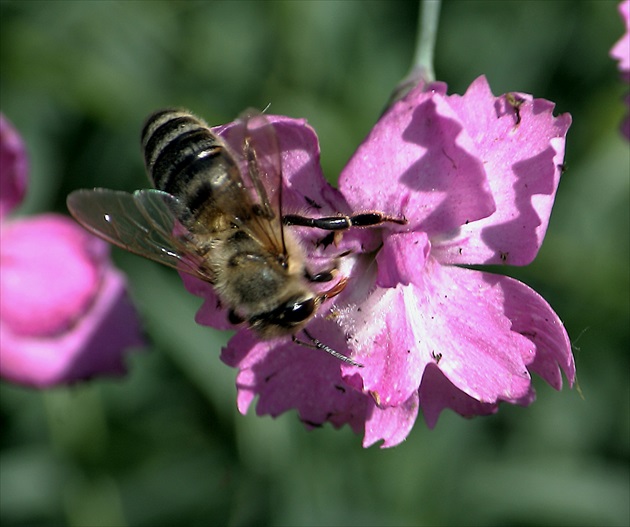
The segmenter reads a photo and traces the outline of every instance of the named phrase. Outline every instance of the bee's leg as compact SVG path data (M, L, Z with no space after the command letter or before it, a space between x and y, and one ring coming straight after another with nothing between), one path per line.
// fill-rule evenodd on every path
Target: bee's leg
M339 281L328 290L320 294L318 298L319 303L323 302L340 294L345 288L348 282L348 277L342 277Z
M294 343L310 348L315 349L321 349L325 351L334 357L338 359L351 365L359 367L363 367L363 365L338 352L320 341L312 336L306 329L302 329L304 333L311 342L312 343L305 342L300 340L294 335L292 335L292 339Z
M333 280L337 270L334 268L327 271L323 271L315 274L311 274L306 268L303 274L305 274L305 278L311 282L328 282Z
M244 322L244 319L233 310L231 308L228 313L228 320L231 324L236 325L240 324L240 323Z
M401 224L407 224L406 218L396 218L385 215L379 212L370 212L368 213L361 213L349 216L336 216L317 218L310 218L298 215L287 215L283 216L283 223L286 225L310 227L333 231L347 230L352 227L367 227L376 226L386 222Z
M340 231L331 231L325 236L321 239L316 242L315 248L322 246L324 250L330 245L334 243L336 246L338 241L336 238L341 235Z

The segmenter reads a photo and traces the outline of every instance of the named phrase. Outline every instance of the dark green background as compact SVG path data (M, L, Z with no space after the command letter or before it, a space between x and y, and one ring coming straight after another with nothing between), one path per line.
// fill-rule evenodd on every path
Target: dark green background
M629 525L629 146L618 133L625 91L608 51L624 31L615 2L493 2L453 1L444 3L435 61L438 78L459 94L480 74L486 74L495 94L518 90L557 102L557 111L574 115L567 143L566 167L544 246L534 264L522 269L500 269L524 280L548 299L565 322L574 345L580 390L556 392L537 379L538 400L531 408L502 407L498 415L468 421L447 411L431 432L420 418L407 441L393 450L361 449L361 439L348 429L306 431L292 412L275 420L236 413L234 372L217 359L228 335L195 325L193 318L200 301L185 292L175 272L115 250L114 257L130 276L131 288L152 343L150 352L131 356L127 378L95 381L81 387L38 392L3 384L0 388L1 448L0 520L3 526L340 525L501 525ZM1 109L23 134L32 157L31 185L22 214L64 209L65 195L74 188L97 186L131 190L146 186L137 140L144 116L162 106L185 105L215 124L229 121L246 107L272 105L270 112L308 118L320 136L324 171L332 181L375 121L391 91L408 69L415 40L417 9L416 2L207 2L5 1L0 4Z

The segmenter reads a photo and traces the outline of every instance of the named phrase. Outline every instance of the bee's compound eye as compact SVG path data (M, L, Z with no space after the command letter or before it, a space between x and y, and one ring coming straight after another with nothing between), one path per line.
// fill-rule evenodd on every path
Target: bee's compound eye
M313 298L312 298L298 302L290 302L286 304L282 314L283 321L288 325L297 324L309 318L315 312L315 299Z
M272 311L259 314L249 318L249 322L252 327L257 328L264 333L266 331L272 329L278 330L279 329L293 329L308 320L314 313L317 307L316 298L301 299L294 297L281 305Z

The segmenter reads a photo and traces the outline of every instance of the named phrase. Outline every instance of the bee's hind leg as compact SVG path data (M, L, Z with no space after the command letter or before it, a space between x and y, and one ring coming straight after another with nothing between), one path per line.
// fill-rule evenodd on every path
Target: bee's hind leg
M402 225L407 223L406 218L398 218L387 216L380 212L366 212L348 216L343 215L317 218L310 218L298 215L287 215L283 216L283 224L291 226L299 226L315 228L332 231L346 230L352 227L367 227L376 226L388 222L400 224Z

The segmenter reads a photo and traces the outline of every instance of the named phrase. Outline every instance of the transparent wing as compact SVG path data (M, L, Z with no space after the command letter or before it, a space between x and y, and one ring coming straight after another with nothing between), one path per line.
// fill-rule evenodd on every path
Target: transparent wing
M281 217L282 201L282 165L279 144L273 124L257 110L249 109L242 113L238 120L225 134L225 140L233 149L239 147L241 174L244 186L251 201L251 208L248 229L264 244L279 254L286 254Z
M89 231L109 242L131 252L190 274L206 281L213 282L212 274L199 254L192 235L179 220L187 211L178 199L167 193L152 189L136 191L132 194L125 192L106 189L95 189L74 191L67 197L67 207L74 218Z

